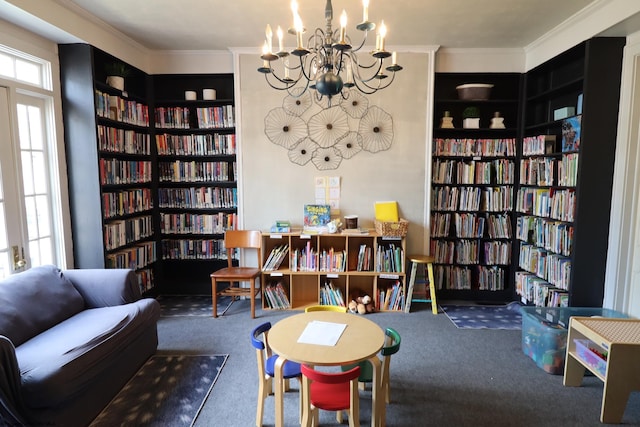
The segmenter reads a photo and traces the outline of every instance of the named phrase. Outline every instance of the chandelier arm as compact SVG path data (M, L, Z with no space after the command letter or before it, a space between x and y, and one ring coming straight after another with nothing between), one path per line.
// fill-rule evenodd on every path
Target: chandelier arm
M265 77L265 79L271 88L278 90L289 90L290 88L289 86L281 87L276 86L268 79L269 74L273 74L271 73L264 73ZM273 77L277 79L277 80L283 82L275 76Z
M369 87L366 83L375 79L382 69L382 65L383 61L380 59L375 63L368 67L363 67L358 63L356 61L356 67L353 71L354 76L354 80L357 80ZM378 66L377 70L368 78L365 78L360 75L360 69L368 69L372 68L376 63Z
M378 79L379 83L376 87L368 85L367 83L370 79L366 81L362 80L355 80L354 82L356 87L362 92L366 94L370 95L378 91L386 88L392 84L394 80L395 76L395 72L392 72L391 77L387 83L381 84L383 79Z
M270 74L272 75L274 79L275 79L286 86L286 88L284 89L294 86L299 82L302 77L302 73L300 71L296 79L292 79L286 80L282 78L281 78L274 72L273 68L269 68L271 69L271 73L266 73L265 76L266 77Z
M370 31L364 30L364 36L360 44L357 48L352 48L351 51L353 52L357 52L361 50L365 44L367 40L368 32ZM350 37L347 36L350 44L351 42L351 41Z

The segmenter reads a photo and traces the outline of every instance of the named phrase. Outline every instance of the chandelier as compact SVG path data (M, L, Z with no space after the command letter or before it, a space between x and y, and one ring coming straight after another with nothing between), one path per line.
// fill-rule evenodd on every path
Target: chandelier
M365 94L372 94L387 87L393 82L396 72L403 69L396 63L396 52L391 53L385 50L386 27L383 20L377 30L375 48L366 59L367 63L362 64L357 54L363 47L366 42L368 33L376 29L376 25L368 20L368 12L369 0L363 0L363 21L355 26L357 30L364 32L361 43L355 49L352 45L351 37L346 33L347 17L344 9L340 18L340 29L332 30L333 12L331 0L327 0L325 8L325 28L316 28L304 45L303 40L305 31L298 9L297 0L292 0L291 7L293 14L294 26L287 31L296 37L296 47L290 52L285 51L283 44L283 30L277 26L278 52L273 52L273 33L269 24L266 28L266 40L262 49L263 65L257 70L264 74L267 82L273 89L286 90L293 96L301 96L309 89L315 91L318 100L326 96L330 105L332 97L340 94L345 100L349 93L343 88L355 88ZM271 64L282 63L278 73ZM389 56L391 63L383 69L383 64Z

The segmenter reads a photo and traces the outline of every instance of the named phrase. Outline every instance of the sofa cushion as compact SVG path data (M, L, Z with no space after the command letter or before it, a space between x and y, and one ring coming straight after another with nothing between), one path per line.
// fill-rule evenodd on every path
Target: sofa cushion
M0 334L9 338L16 347L33 337L70 317L84 309L84 300L74 286L63 275L60 269L54 266L38 266L24 272L12 275L0 282Z
M112 360L151 327L155 328L160 312L159 304L156 300L148 298L127 305L89 309L83 311L34 337L16 349L16 354L21 373L23 396L26 404L33 408L54 407L95 385L94 380L100 373L110 369Z

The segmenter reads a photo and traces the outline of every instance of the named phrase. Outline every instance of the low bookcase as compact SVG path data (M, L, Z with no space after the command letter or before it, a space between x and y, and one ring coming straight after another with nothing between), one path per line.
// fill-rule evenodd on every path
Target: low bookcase
M280 233L263 233L262 288L263 309L287 309L302 310L309 305L326 304L348 305L351 299L360 296L369 295L374 302L376 311L403 311L406 292L406 275L405 271L406 237L385 237L370 229L366 234L306 234L302 232Z

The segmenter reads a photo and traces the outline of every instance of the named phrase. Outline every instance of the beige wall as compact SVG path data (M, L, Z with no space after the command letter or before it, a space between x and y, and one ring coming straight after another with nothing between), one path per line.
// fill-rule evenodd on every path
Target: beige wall
M236 108L241 111L241 122L239 126L241 170L241 187L244 227L267 230L275 219L288 219L295 225L301 225L304 204L314 202L314 178L318 176L339 176L341 180L341 214L358 214L361 226L373 226L373 208L375 200L398 200L402 217L410 221L408 244L410 251L422 251L426 237L425 222L427 191L425 167L429 150L426 122L431 110L432 62L433 53L401 53L397 59L405 68L390 87L369 97L369 105L377 105L393 117L394 139L389 150L376 153L361 152L352 158L343 160L336 170L320 171L311 163L301 166L290 162L285 149L269 141L264 132L264 119L272 109L281 107L286 93L271 89L255 69L261 65L255 55L240 54L238 62L239 96Z

